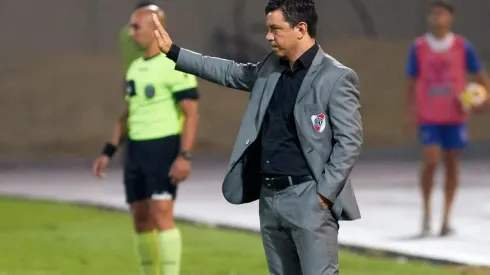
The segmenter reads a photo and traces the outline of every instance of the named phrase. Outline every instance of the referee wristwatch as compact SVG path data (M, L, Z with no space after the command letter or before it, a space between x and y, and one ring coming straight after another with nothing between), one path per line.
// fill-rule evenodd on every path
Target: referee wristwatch
M179 155L183 157L186 160L190 161L192 158L192 153L188 151L181 151Z

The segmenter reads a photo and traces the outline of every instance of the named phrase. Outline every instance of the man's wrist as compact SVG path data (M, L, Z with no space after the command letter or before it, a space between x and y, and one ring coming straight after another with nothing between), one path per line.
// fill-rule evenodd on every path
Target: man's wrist
M109 142L107 142L104 146L102 151L102 155L109 157L107 158L112 158L114 154L115 154L117 150L117 146Z
M182 150L179 154L179 156L188 161L191 161L193 156L191 152L187 150Z
M177 62L178 57L180 53L180 47L175 44L172 44L167 54L167 58L171 59L172 61Z

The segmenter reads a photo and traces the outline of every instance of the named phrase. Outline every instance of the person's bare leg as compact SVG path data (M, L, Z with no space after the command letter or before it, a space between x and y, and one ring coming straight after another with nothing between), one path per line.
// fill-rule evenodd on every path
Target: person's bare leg
M155 224L153 218L151 214L151 206L149 200L143 200L141 201L134 202L130 204L130 208L133 220L133 225L135 233L145 233L152 232L155 228Z
M420 184L422 193L423 201L423 214L422 235L426 235L430 234L430 228L431 198L434 182L434 177L440 155L440 147L436 145L428 145L424 147L422 152L423 154L423 160L421 169L420 180Z
M450 220L451 212L457 188L459 184L459 160L460 152L457 150L450 150L444 153L445 179L445 185L444 194L445 198L444 205L443 220L440 235L445 236L452 232L450 225Z

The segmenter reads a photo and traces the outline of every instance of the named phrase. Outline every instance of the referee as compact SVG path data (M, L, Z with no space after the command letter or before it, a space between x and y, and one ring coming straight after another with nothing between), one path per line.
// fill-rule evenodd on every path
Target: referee
M156 6L152 5L138 9L132 13L129 32L136 44L144 50L144 56L135 60L128 69L126 77L126 91L127 109L114 126L111 140L105 146L102 154L93 163L93 172L96 177L102 178L102 172L115 152L124 133L128 133L128 141L124 166L124 182L126 199L131 209L136 235L136 244L143 275L161 274L170 275L179 275L182 248L180 232L174 223L173 210L178 183L189 177L191 166L191 151L197 130L198 118L198 103L197 82L196 77L174 70L175 63L161 53L153 33L154 27L151 14L156 13L164 25L164 12Z

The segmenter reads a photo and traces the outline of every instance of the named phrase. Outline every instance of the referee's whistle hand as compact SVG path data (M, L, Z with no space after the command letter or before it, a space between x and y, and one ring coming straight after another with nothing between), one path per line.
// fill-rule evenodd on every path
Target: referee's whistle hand
M155 25L155 27L154 34L158 42L158 45L160 49L160 51L166 54L168 53L173 43L169 35L165 29L164 28L157 14L152 14L152 18Z
M107 156L103 155L104 156L99 156L94 162L92 167L93 173L94 176L101 179L104 177L103 171L106 166L107 166L109 162L109 158Z

